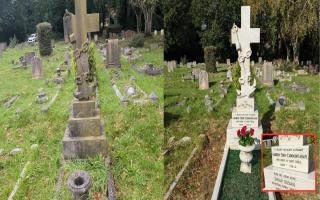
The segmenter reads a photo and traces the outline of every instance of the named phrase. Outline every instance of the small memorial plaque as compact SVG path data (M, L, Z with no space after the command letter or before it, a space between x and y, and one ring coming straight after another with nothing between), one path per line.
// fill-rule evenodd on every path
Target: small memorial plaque
M308 173L310 170L310 159L311 145L306 145L304 146L280 146L272 147L272 165L274 166L297 171L302 172Z
M241 127L246 126L251 128L254 127L258 127L258 112L233 112L232 115L232 127Z

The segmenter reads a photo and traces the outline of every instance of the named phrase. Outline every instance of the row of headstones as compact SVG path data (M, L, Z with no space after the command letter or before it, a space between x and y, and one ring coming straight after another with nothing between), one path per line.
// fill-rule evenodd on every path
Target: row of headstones
M160 31L160 35L163 36L164 34L164 29L161 29ZM157 36L158 34L158 30L154 30L154 36Z

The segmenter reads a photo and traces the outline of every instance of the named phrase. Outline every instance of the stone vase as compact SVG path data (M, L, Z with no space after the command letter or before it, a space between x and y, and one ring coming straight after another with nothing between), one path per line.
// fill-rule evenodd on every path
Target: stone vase
M253 156L252 152L255 148L255 144L254 144L250 146L245 146L239 145L240 154L239 156L241 161L240 170L241 172L246 173L251 173L251 163Z

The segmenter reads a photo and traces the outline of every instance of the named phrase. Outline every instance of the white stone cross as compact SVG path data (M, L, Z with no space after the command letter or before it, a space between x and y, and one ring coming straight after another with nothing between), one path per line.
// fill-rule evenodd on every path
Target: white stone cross
M236 49L238 52L238 58L239 64L241 68L241 76L239 80L241 87L241 91L240 95L247 97L255 90L256 83L250 84L249 80L251 76L250 69L250 57L252 52L250 46L251 43L260 43L260 28L250 28L250 6L241 6L241 28L239 28L234 24L231 32L231 36L232 44L236 44Z
M241 51L245 51L250 48L250 43L259 43L260 41L260 28L250 28L250 6L242 6L241 9L241 28L238 28L238 34L232 34L232 44L236 44L239 43Z

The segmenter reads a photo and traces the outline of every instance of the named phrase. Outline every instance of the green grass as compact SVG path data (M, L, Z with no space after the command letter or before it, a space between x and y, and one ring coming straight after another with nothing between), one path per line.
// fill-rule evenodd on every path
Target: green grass
M226 130L227 124L231 116L230 108L234 105L236 97L235 88L231 87L228 94L224 98L222 102L212 113L208 113L204 105L204 96L208 93L215 101L219 98L216 92L211 93L210 90L216 91L220 80L226 77L226 71L223 66L218 73L209 75L210 91L202 91L198 90L198 82L187 81L183 82L181 78L183 74L189 74L192 69L182 68L178 68L172 73L167 73L165 81L165 144L170 137L174 136L177 140L184 136L190 136L192 139L192 144L184 147L179 147L165 156L165 189L167 189L176 175L182 167L184 162L192 150L197 144L197 135L214 131L213 136L213 140L222 140L215 136L221 127L224 130L222 134L226 134ZM292 81L310 88L310 92L303 94L290 91L286 89L282 89L280 83L276 85L273 90L261 85L258 81L255 97L257 108L259 112L259 117L262 122L265 133L314 133L320 128L319 123L320 105L319 107L320 97L319 92L320 84L319 77L314 75L309 75L305 76L295 76ZM274 107L270 106L265 94L268 90L273 100L275 100L283 93L295 104L300 100L305 101L306 111L292 110L282 110L276 113L274 111ZM254 176L254 183L260 186L260 180L258 179L260 175L260 165L256 165ZM193 186L187 185L183 181L187 175L183 176L181 184L189 191L193 191L197 189ZM236 184L228 180L224 180L224 187L227 188ZM185 96L188 99L185 106L176 106L178 102L182 101ZM271 158L266 151L266 155L264 164L271 164ZM260 188L252 187L251 193L260 191ZM213 130L209 130L213 122L218 125ZM238 155L234 156L235 161L227 161L230 162L239 162ZM187 114L186 107L191 106L191 113ZM192 170L193 164L190 164L189 169L185 174ZM228 179L229 175L227 170L224 179ZM174 194L179 199L179 190ZM235 171L239 171L240 162ZM226 199L228 199L228 194L223 194ZM319 145L319 134L317 138ZM231 179L235 182L238 179ZM263 194L259 192L258 196ZM228 160L232 160L231 156Z
M218 129L227 126L228 120L231 116L230 110L235 100L235 90L232 86L227 94L219 105L215 108L213 112L208 113L204 103L204 97L207 93L213 100L213 104L219 101L218 87L220 81L226 78L226 72L225 67L221 67L218 73L209 74L209 78L210 86L209 90L202 91L198 89L198 81L182 81L182 77L184 74L188 74L193 70L186 68L178 68L172 73L166 73L165 78L165 145L169 138L174 136L176 141L185 136L192 137L191 144L183 147L179 147L165 156L165 183L164 188L167 190L193 149L199 142L198 135L207 133L214 121ZM177 106L177 103L183 101L184 97L188 98L184 106ZM214 139L218 139L219 133L215 133L211 131L210 133ZM191 112L187 113L186 107L191 106ZM185 186L189 188L191 186Z
M230 150L228 156L226 165L224 173L224 176L220 190L220 195L219 199L223 200L244 199L252 199L267 200L268 198L267 193L258 192L261 191L260 168L260 151L253 151L252 170L252 174L245 174L240 171L240 166L241 162L239 158L239 151L234 150Z
M12 190L25 163L29 160L32 164L28 167L27 174L16 195L15 199L53 199L59 170L61 166L60 159L62 148L62 140L69 116L69 111L73 98L73 93L75 89L74 78L74 73L66 80L55 102L47 114L40 113L41 106L34 102L39 88L44 88L50 101L58 89L54 84L45 85L45 80L53 78L55 70L64 60L64 52L68 49L63 42L56 42L53 56L42 58L44 67L44 78L37 80L32 80L31 67L25 70L21 69L12 70L11 68L17 66L11 64L11 60L16 60L26 52L35 51L39 54L36 47L31 47L7 49L0 60L0 74L2 78L0 89L0 149L4 149L4 155L0 156L0 199L6 199ZM162 110L163 104L163 98L159 98L159 105L154 104L122 106L112 90L110 80L111 70L106 70L100 55L96 52L98 77L100 81L99 94L99 100L101 104L101 114L104 121L112 163L112 171L114 176L118 199L158 199L162 198L163 165L161 153L161 149L163 138L163 114ZM90 194L93 199L105 194L106 171L102 157L98 157L83 161L75 160L66 162L61 194L61 199L71 199L70 193L66 187L66 181L69 174L76 170L80 169L88 171L93 180L93 186ZM131 69L126 61L122 60L123 64L120 81L125 82L131 74L137 77L136 84L148 94L155 90L159 97L163 97L163 77L150 77L136 74ZM145 62L154 62L161 65L163 61L163 50L159 49L145 53ZM21 96L9 109L4 108L3 104L7 99L16 94ZM14 157L7 155L15 147L20 147L24 149L23 153ZM29 147L35 143L39 144L39 149L33 152ZM15 114L18 107L24 111L19 115Z

